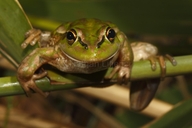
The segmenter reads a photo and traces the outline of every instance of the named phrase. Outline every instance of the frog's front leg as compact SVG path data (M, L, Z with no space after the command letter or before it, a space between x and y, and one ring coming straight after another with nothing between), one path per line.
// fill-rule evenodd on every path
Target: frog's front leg
M50 48L39 48L35 49L32 53L25 58L20 65L17 71L17 78L20 84L26 93L28 95L29 95L31 90L35 91L35 92L39 93L44 96L46 96L46 94L41 91L37 86L36 87L35 80L45 77L47 74L48 73L44 71L39 74L35 74L35 73L43 64L47 63L53 59L57 58L58 57L53 47L48 47Z
M131 47L126 36L122 33L120 33L117 35L119 39L122 43L122 48L121 48L117 62L115 65L115 66L111 73L107 78L112 78L117 72L118 77L118 81L121 83L127 83L130 77L132 67L133 63L133 52Z

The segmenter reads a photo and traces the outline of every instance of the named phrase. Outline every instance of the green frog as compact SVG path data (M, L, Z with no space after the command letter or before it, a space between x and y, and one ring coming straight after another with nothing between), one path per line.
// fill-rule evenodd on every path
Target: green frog
M113 65L115 65L111 73L108 77L109 80L117 74L119 80L125 83L129 80L134 59L135 55L135 60L146 59L157 54L157 48L151 44L145 43L135 43L131 46L127 38L123 32L119 30L115 24L109 22L105 22L97 19L81 19L73 22L69 22L61 25L53 32L42 32L37 29L32 29L26 33L26 40L21 44L22 48L26 48L29 44L34 45L38 41L39 47L32 51L21 63L17 71L17 77L20 84L28 96L30 93L31 89L36 92L44 96L46 95L43 91L36 86L35 81L48 75L46 71L37 74L36 71L43 65L47 63L55 67L61 71L69 73L82 73L89 74L103 70L108 68ZM139 47L147 45L145 48L147 47L148 51L140 53L144 49ZM136 48L138 50L132 50Z

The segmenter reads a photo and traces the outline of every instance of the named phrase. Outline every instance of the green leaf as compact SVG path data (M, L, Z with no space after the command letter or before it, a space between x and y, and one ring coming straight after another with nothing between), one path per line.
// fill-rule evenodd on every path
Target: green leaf
M0 52L16 67L18 67L18 65L21 61L24 56L29 52L29 49L27 49L23 51L20 46L24 39L24 36L27 30L28 30L32 27L31 26L26 17L22 9L18 3L17 1L11 0L0 0Z

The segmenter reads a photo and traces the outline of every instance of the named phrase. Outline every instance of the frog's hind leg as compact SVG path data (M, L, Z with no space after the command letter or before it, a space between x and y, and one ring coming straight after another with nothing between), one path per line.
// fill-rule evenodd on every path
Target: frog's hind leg
M159 85L160 81L160 79L158 78L154 79L152 79L140 81L135 81L131 83L130 92L130 108L135 111L140 111L147 107L149 103L150 103L153 98L154 97Z
M152 70L154 70L155 71L157 67L157 60L160 66L161 72L161 78L156 78L140 81L135 81L131 83L130 92L130 107L131 109L136 111L140 111L146 108L149 104L155 95L156 92L161 81L162 80L165 78L166 74L166 63L165 58L166 58L171 62L173 66L176 66L177 64L176 60L168 54L164 56L157 56L149 57L148 60L150 61Z

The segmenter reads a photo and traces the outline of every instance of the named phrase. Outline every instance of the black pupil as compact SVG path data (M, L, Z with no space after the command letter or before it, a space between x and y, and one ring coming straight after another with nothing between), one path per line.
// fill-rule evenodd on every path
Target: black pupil
M72 34L74 33L70 31L68 32L67 33L67 39L70 40L75 40L76 39L74 34Z
M115 31L113 29L109 28L107 35L108 40L109 39L113 39L116 35Z

